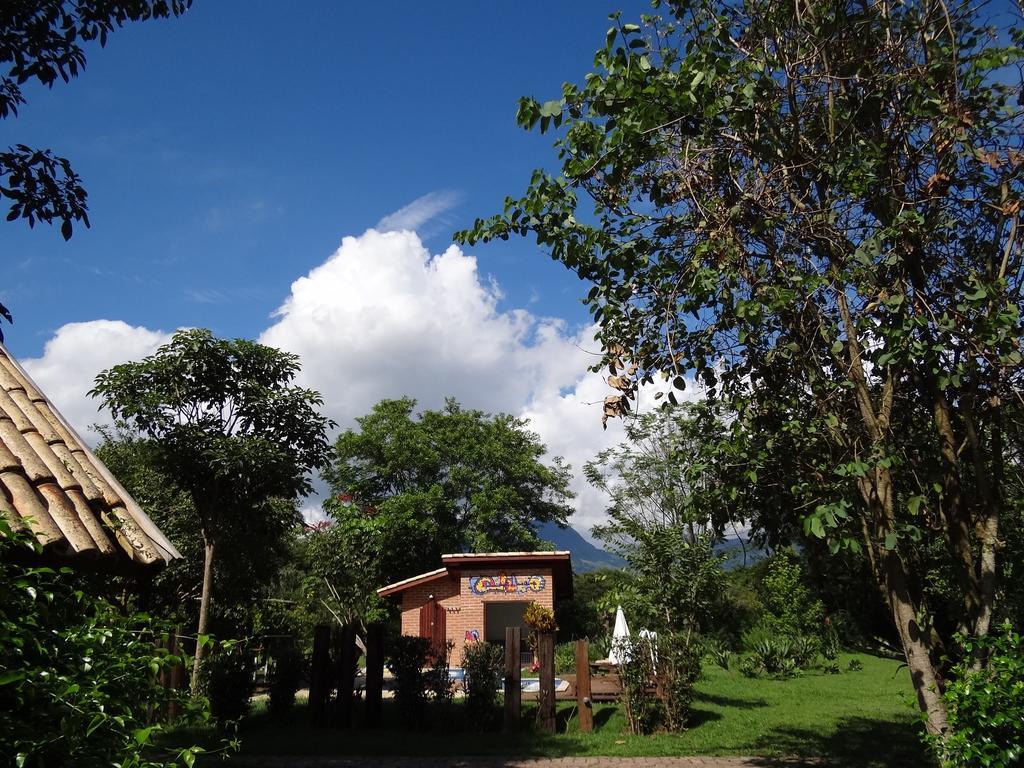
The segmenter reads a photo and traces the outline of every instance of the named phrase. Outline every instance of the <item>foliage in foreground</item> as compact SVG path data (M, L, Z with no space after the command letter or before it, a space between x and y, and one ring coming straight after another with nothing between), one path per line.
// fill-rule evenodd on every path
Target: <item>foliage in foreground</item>
M112 603L91 593L86 580L69 570L23 565L19 561L38 552L38 545L29 536L14 533L0 517L0 713L0 763L31 768L67 765L79 768L146 768L190 764L199 749L185 748L163 756L154 749L153 740L164 727L152 719L152 713L160 713L173 694L159 686L158 676L184 660L165 651L168 628L144 614L123 615ZM204 702L180 702L193 719L205 719Z
M486 730L498 722L497 703L502 684L502 674L504 659L504 648L500 644L485 642L466 644L461 665L465 671L466 706L473 715L473 722L479 729Z
M948 709L951 734L944 740L932 739L947 768L966 768L970 766L990 766L994 768L1009 768L1018 764L1024 756L1024 638L1006 622L994 635L964 642L965 658L952 669L952 678L943 694ZM987 665L979 671L973 668L975 658L987 658Z
M309 472L325 463L328 446L326 431L331 422L318 411L323 401L318 393L293 384L299 369L299 356L243 339L223 340L204 329L179 330L168 343L142 361L119 364L98 374L91 396L99 397L115 418L122 419L152 441L155 463L176 488L190 495L204 554L202 587L196 635L207 635L216 573L229 544L244 539L253 527L268 539L281 538L299 519L295 498L311 490ZM200 663L204 651L202 643L196 649L192 680L193 690L198 686Z
M622 708L631 734L648 734L660 729L675 733L683 731L690 717L695 685L701 675L700 649L684 633L664 633L655 639L637 636L616 641L628 661L617 668L622 688Z
M909 0L900 3L671 0L663 17L625 23L616 15L591 73L550 102L521 99L518 119L523 128L557 129L561 176L537 170L524 197L506 200L503 212L456 236L462 243L531 234L552 256L592 285L587 297L609 369L605 417L628 413L641 385L664 381L670 402L696 379L736 417L723 432L721 469L743 468L719 487L762 528L790 541L798 531L863 557L886 601L932 733L944 732L947 716L940 695L944 656L956 631L983 637L1000 611L1001 531L1010 487L1019 482L1024 276L1020 226L1024 183L1020 63L1024 57L1020 9L1006 6L1009 27L997 28L984 4ZM945 585L938 595L928 588L939 578Z

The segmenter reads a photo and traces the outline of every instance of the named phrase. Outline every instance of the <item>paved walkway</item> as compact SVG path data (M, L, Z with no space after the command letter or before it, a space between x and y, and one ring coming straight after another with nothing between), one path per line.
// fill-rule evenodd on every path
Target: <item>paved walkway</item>
M446 758L426 757L350 757L342 758L267 756L240 756L232 759L231 764L248 768L777 768L796 768L804 766L826 766L820 761L782 760L770 758L713 757L579 757L545 758L453 757Z

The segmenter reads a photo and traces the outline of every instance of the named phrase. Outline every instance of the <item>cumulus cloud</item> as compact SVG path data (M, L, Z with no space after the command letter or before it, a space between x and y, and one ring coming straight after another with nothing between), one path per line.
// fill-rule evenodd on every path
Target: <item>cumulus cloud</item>
M602 430L600 402L610 392L600 374L586 372L599 350L592 327L569 328L563 320L538 316L523 308L500 310L500 287L480 272L476 259L454 245L432 255L418 234L408 229L386 232L372 229L357 237L346 237L325 262L297 280L258 341L299 354L301 361L300 383L322 393L327 414L345 429L383 398L413 396L421 409L441 407L446 396L453 396L465 407L524 416L547 447L549 456L561 455L573 466L576 514L571 523L584 534L605 515L606 499L582 479L582 466L599 451L623 440L623 425L614 419ZM41 358L23 361L30 374L81 433L102 417L88 393L96 373L114 364L143 358L169 339L169 334L107 319L62 326L47 344ZM308 499L302 511L312 520L319 515L317 499ZM649 393L641 392L640 407L649 407Z
M108 422L110 416L100 413L98 401L88 396L96 375L105 369L121 363L140 359L154 352L156 348L170 339L169 334L115 320L95 320L66 324L58 329L45 345L42 357L21 360L21 364L45 394L84 439L91 441L96 437L87 433L92 424Z
M418 231L423 225L455 207L461 202L462 195L457 192L446 190L441 190L427 193L405 206L385 216L376 224L375 229L380 232L399 231L403 230Z
M451 394L467 407L517 412L539 386L566 383L583 367L582 356L560 321L536 318L524 310L498 311L499 289L479 276L476 260L453 245L439 255L431 255L414 232L368 232L358 237L347 237L327 261L293 283L290 295L275 314L276 322L261 335L260 342L297 353L302 359L302 381L322 393L331 416L344 426L369 410L379 399L411 395L425 408L437 408Z
M604 517L607 499L583 480L582 466L599 452L624 440L623 422L611 419L605 431L601 423L601 401L611 392L600 373L587 372L599 350L594 327L568 328L562 320L538 317L523 309L499 311L500 288L480 274L476 259L454 246L433 256L415 233L369 231L358 237L347 237L326 262L293 283L290 295L275 314L276 322L260 336L260 342L298 353L302 362L302 383L322 393L329 415L344 428L382 399L408 395L417 399L420 408L438 408L447 396L454 396L463 406L525 417L547 447L549 456L561 456L573 466L576 513L572 524L584 534ZM654 387L640 392L639 408L652 408Z

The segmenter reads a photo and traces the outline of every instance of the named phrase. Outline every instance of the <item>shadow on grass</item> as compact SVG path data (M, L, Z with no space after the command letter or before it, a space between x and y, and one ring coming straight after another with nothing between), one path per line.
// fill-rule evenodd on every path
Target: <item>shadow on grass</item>
M859 717L851 717L840 720L834 732L823 733L803 728L776 727L760 737L755 744L757 750L788 754L800 757L820 757L827 765L845 768L903 768L907 766L928 766L934 764L921 742L917 726L913 724ZM784 760L766 757L758 759L756 763L763 766L794 765Z
M609 720L617 711L615 707L607 707L596 708L594 714L594 726L596 730L606 725Z
M729 708L749 710L768 706L768 702L763 698L740 698L695 691L694 701L698 701L724 708Z
M697 728L706 723L722 719L722 715L716 712L705 710L695 707L691 707L690 715L687 721L687 728L692 729Z

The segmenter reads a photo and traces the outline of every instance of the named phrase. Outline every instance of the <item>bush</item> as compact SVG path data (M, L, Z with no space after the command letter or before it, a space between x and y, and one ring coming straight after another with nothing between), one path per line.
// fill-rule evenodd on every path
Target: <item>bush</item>
M673 733L683 731L689 718L693 695L693 687L700 677L701 672L700 651L681 634L673 634L660 637L657 643L656 668L656 678L661 695L661 700L665 728Z
M863 670L863 665L861 661L857 659L851 659L848 664L847 671L854 672Z
M732 655L732 653L718 638L712 637L703 638L702 645L704 655L714 663L723 669L729 671Z
M824 628L824 607L821 601L813 598L810 591L804 583L803 571L797 557L790 553L781 553L771 559L759 590L766 613L758 623L769 633L793 637L804 636L817 636Z
M742 675L749 678L757 678L761 676L763 669L758 660L751 656L744 656L741 660L739 666L739 670Z
M404 722L411 726L424 724L424 716L427 697L427 677L423 671L431 651L431 644L428 638L399 635L393 639L386 665L395 678L395 700Z
M556 674L574 674L576 671L576 646L575 642L567 642L555 646L554 653L554 670Z
M836 675L840 674L840 668L838 664L834 662L829 662L822 665L822 672L827 675Z
M211 713L215 721L222 727L240 720L249 713L254 687L255 664L252 655L244 645L226 643L217 652L205 658L200 668L200 675L203 691L209 700Z
M476 726L482 730L490 727L496 724L498 711L497 705L498 695L502 685L502 676L504 657L504 648L499 644L484 642L465 645L462 663L465 674L466 710L475 721Z
M943 697L948 711L949 733L945 739L933 738L931 742L947 768L957 768L980 765L1002 768L1019 765L1024 757L1024 643L1021 636L1007 623L989 637L965 641L959 637L966 657L953 668ZM983 658L987 662L981 670L972 670L975 658Z
M628 637L616 641L628 662L618 666L617 670L622 690L621 700L630 733L635 734L651 733L655 730L659 718L658 703L655 698L649 691L650 686L654 679L653 648L648 638Z
M291 709L295 701L295 696L301 685L304 673L304 660L300 651L294 645L280 649L273 658L273 670L270 676L268 709L273 716L279 718L285 716Z
M165 651L169 627L143 614L126 615L94 592L82 577L69 570L27 566L14 560L37 556L41 549L30 535L13 531L0 514L0 750L0 766L74 766L78 768L106 768L116 764L141 768L191 762L200 748L172 749L165 742L158 763L153 753L153 741L163 728L149 716L160 712L169 699L180 695L161 688L158 675L184 660ZM188 717L197 721L209 716L203 702L190 702L183 691L179 697Z
M775 635L762 625L744 634L744 641L750 653L749 657L744 661L749 671L757 670L756 676L763 674L781 679L798 675L802 670L810 668L817 659L819 644L818 639L799 636Z
M445 703L450 703L454 697L454 682L449 674L451 654L454 648L453 641L447 640L442 653L433 652L429 654L429 666L427 670L425 683L427 692L434 701Z

